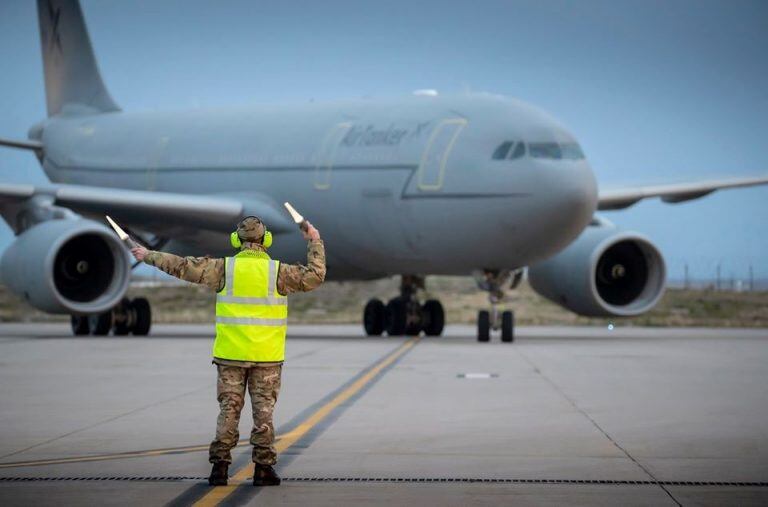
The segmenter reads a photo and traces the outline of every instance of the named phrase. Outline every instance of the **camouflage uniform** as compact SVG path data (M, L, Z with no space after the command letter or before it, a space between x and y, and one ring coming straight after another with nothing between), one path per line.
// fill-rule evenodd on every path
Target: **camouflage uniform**
M253 462L263 465L273 465L276 461L276 452L274 446L273 410L280 389L282 362L262 363L221 359L213 357L218 370L217 397L220 407L215 438L209 449L209 461L213 463L220 461L231 462L231 449L236 446L239 439L238 425L244 402L246 385L251 398L254 424L250 441L253 446ZM204 285L218 292L223 289L225 282L225 260L220 258L196 257L183 257L161 252L151 251L144 257L144 262L154 266L171 275L183 280ZM307 265L288 265L280 263L276 284L278 292L283 295L314 290L324 281L326 271L324 245L322 240L311 240L308 244ZM260 242L264 234L264 225L256 219L245 218L238 226L238 234L243 241L242 248L254 251L269 257Z
M274 447L274 429L272 419L273 409L280 391L282 364L275 364L271 366L250 368L218 364L217 396L220 406L215 439L211 444L209 450L209 461L213 462L220 461L231 462L230 450L236 445L239 439L239 421L244 402L246 384L250 395L253 415L253 427L251 433L250 442L253 446L252 458L255 463L273 466L276 462L276 451Z

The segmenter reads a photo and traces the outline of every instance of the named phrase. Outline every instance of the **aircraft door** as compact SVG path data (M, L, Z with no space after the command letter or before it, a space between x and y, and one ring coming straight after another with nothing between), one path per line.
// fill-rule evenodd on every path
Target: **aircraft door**
M468 121L462 119L449 119L441 122L435 129L429 139L422 155L418 171L418 189L423 190L438 190L442 187L445 167L452 148L459 134Z
M330 188L331 184L331 173L338 145L351 127L351 123L339 123L332 128L325 137L319 149L315 171L315 177L314 181L316 189L323 190Z

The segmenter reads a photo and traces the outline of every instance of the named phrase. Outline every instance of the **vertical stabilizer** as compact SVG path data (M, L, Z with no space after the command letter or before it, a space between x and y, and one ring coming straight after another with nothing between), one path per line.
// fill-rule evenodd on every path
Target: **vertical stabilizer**
M99 72L78 0L38 0L37 4L40 29L48 115L52 116L60 113L65 105L82 106L99 111L116 111L120 110L110 96L103 82Z

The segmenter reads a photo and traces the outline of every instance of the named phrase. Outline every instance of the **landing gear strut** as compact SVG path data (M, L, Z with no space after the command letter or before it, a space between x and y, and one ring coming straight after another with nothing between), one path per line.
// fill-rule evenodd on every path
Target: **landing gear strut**
M491 309L478 311L477 328L477 338L479 342L486 342L490 341L491 330L496 331L501 330L501 341L511 343L514 339L514 313L509 310L500 312L498 306L504 299L504 285L511 279L511 288L516 287L522 276L522 270L512 273L508 270L484 270L476 279L478 287L482 290L488 291Z
M389 336L397 336L404 335L415 336L423 332L428 336L439 336L442 332L445 322L443 306L438 300L427 300L422 306L418 301L416 293L420 289L424 289L424 278L414 275L403 275L400 288L400 296L391 299L386 305L378 299L371 299L367 304L364 311L363 322L366 334L370 336L380 336L385 330Z
M115 308L99 314L85 315L71 315L71 323L73 334L81 336L90 334L100 336L106 335L112 330L115 335L126 335L130 333L137 336L144 336L148 334L151 326L151 309L148 301L144 298L136 298L132 299L124 298Z

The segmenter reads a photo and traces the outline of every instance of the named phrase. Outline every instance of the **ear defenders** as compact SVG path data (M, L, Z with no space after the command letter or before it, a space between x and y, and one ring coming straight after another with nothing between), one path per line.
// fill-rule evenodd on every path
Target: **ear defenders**
M237 232L238 231L233 231L230 235L230 243L233 248L238 249L242 247L242 241ZM262 241L262 245L266 248L272 247L273 239L272 234L265 226L265 230L264 235ZM251 218L259 218L257 217L250 217ZM249 217L246 217L244 219Z

